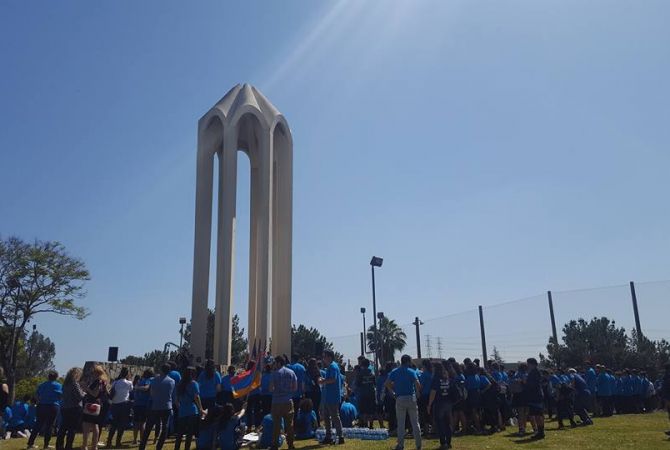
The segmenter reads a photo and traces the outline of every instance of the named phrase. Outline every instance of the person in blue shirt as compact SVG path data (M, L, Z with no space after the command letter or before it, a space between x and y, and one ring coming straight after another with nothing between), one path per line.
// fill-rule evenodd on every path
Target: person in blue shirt
M408 354L401 357L401 366L393 370L389 375L385 385L389 392L394 396L396 401L397 441L396 449L401 450L404 448L405 426L405 421L407 414L409 417L417 450L422 448L422 442L421 431L418 419L418 413L416 396L417 392L421 392L421 386L416 371L411 368L412 360Z
M261 410L262 414L261 422L264 417L271 413L272 395L270 389L272 378L272 368L271 364L266 364L263 370L261 378L260 394L261 398Z
M293 424L294 418L294 408L292 396L296 389L297 379L294 372L286 366L286 359L280 355L275 358L275 367L276 369L273 373L270 389L272 392L272 402L271 413L274 425L273 432L273 445L278 442L280 433L280 422L285 424L288 446L293 448L293 443L295 436Z
M322 397L321 414L324 421L326 432L324 443L329 444L334 443L332 436L332 427L334 424L338 438L338 443L344 442L342 431L342 424L340 416L340 404L342 396L342 378L339 366L334 360L334 353L331 349L323 351L323 359L326 369L325 377L321 381L322 387Z
M206 410L215 404L217 395L221 390L222 379L221 374L217 371L213 360L208 359L205 364L204 370L200 374L197 379L198 384L199 384L202 407Z
M571 368L569 372L572 376L573 382L573 386L575 390L575 397L574 412L580 417L582 425L592 425L593 423L587 411L587 408L591 394L587 384L583 377L576 372L576 370Z
M295 426L296 440L303 440L315 438L315 430L317 426L317 418L311 398L304 398L301 402L296 419Z
M214 450L218 444L217 439L218 438L217 433L218 426L223 410L222 405L214 404L207 410L204 418L199 422L198 433L196 440L196 450Z
M240 422L246 411L246 404L242 406L241 410L236 413L234 407L231 403L229 403L223 406L221 417L219 420L217 428L217 439L219 450L236 450L240 448L242 435L239 434Z
M590 362L588 362L587 367L584 373L584 378L587 384L587 386L591 394L587 408L590 413L595 413L596 409L597 385L597 375L596 371Z
M184 372L181 380L176 389L176 397L178 413L177 430L174 450L179 450L181 444L182 436L185 436L185 450L190 450L192 438L197 434L199 420L202 413L203 408L200 400L198 383L194 380L195 376L195 367L187 367Z
M60 405L59 403L63 393L62 386L57 380L59 374L55 371L48 372L48 380L38 386L37 393L38 402L37 411L37 419L35 425L31 431L31 435L28 441L28 447L33 446L38 434L42 431L44 438L44 447L47 448L51 439L54 423L59 412Z
M431 414L427 407L432 384L433 373L432 370L432 365L429 359L423 359L421 363L422 369L419 373L419 381L422 387L417 399L417 404L419 411L419 421L421 428L425 432L430 432Z
M9 406L5 406L3 410L1 411L2 415L0 417L3 420L0 423L0 432L4 433L0 438L8 440L12 437L12 431L10 425L13 416L12 413L12 408Z
M149 405L150 397L149 391L150 383L154 376L153 369L146 369L134 385L133 388L134 401L133 406L133 445L137 444L138 435L141 437L145 429L147 417L147 409Z
M11 407L11 420L5 422L7 431L15 433L21 437L28 437L26 432L29 428L26 423L28 417L30 396L26 395L22 400L16 400L14 404Z
M222 404L233 403L234 399L233 392L233 387L231 381L234 376L235 376L236 370L235 366L231 365L227 368L227 374L221 377L221 387L219 395L219 400Z
M172 401L175 390L175 381L168 375L171 370L170 364L164 364L161 368L161 373L151 381L150 390L150 394L152 398L151 404L151 408L149 412L145 431L141 438L139 450L145 450L148 439L152 429L155 426L160 427L160 433L156 447L157 450L161 450L165 442L167 436L168 422L171 416L172 410Z
M357 409L354 404L349 401L349 398L345 398L340 407L340 417L342 422L342 426L348 428L353 427L353 423L358 417L358 413Z
M612 392L612 385L610 380L610 376L604 366L600 365L596 367L598 371L596 383L597 401L602 417L609 417L613 415Z
M287 366L289 368L295 373L297 380L297 388L293 394L293 403L295 407L295 413L297 417L298 406L300 402L304 395L306 374L306 368L300 361L299 355L295 354L292 357L292 363Z
M274 422L271 414L268 414L263 418L261 427L262 431L256 448L261 449L266 449L272 447L273 439ZM277 443L277 448L279 448L283 445L284 439L283 433L279 435ZM284 431L284 423L283 419L279 419L279 427L280 433Z

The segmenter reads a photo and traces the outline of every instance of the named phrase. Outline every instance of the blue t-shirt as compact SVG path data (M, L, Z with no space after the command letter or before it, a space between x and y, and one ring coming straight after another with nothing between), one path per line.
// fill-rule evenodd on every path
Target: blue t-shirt
M150 391L151 397L151 409L155 411L170 410L172 409L172 400L175 388L175 382L170 376L157 376L152 379Z
M233 377L229 375L225 375L221 377L221 391L224 392L233 392L233 386L230 382L230 381Z
M143 390L134 390L134 406L139 407L144 407L148 406L150 399L150 395L149 391ZM137 387L144 387L150 385L152 378L142 378L137 382Z
M575 390L579 393L583 393L586 392L590 393L588 386L585 380L578 374L574 374L573 378Z
M480 383L481 385L480 376L476 374L465 375L465 386L468 391L475 391L480 389Z
M28 415L29 409L29 405L21 401L17 400L11 407L11 420L8 421L10 427L17 429L20 427L25 426L25 422Z
M419 380L416 371L408 367L401 366L391 371L389 375L389 379L393 384L393 389L397 396L411 396L416 394L416 387L415 382Z
M33 427L36 421L36 406L31 404L28 407L28 415L26 416L25 423L27 428L30 429Z
M604 397L608 397L612 395L611 386L608 374L604 372L598 374L596 382L596 388L598 396Z
M486 376L480 376L479 379L479 389L483 391L486 388L491 384L489 380Z
M339 405L341 400L341 395L342 379L339 367L336 362L333 361L326 369L326 373L325 380L334 380L334 382L323 385L323 395L322 400L324 404L328 404L330 405L335 404Z
M585 380L587 384L588 388L591 392L595 392L597 389L597 376L595 370L592 368L588 368L585 374Z
M296 439L309 439L315 437L315 432L314 428L316 424L317 418L315 411L311 410L308 414L302 411L298 411L296 422Z
M425 397L429 395L431 390L433 375L430 371L425 370L420 373L419 377L419 381L421 385L421 395Z
M271 395L270 387L272 379L272 372L263 372L261 379L261 385L260 389L261 391L261 395Z
M3 411L3 421L11 426L12 418L12 409L8 406L6 406Z
M273 420L271 415L267 414L262 421L262 433L259 439L258 448L268 448L272 446ZM283 436L280 435L279 442L277 443L280 448L283 444ZM283 431L284 427L284 422L281 418L281 422L280 431L284 432Z
M343 427L349 428L353 426L353 421L357 418L358 414L356 407L352 403L344 401L340 407L340 416Z
M193 416L198 414L198 408L195 402L196 396L199 396L199 387L197 382L192 381L186 388L183 394L179 394L179 417Z
M231 419L224 427L219 429L217 437L220 449L223 450L237 450L239 447L237 440L236 429L239 424L239 420L235 419Z
M176 370L173 370L168 373L168 376L174 380L176 384L180 384L179 383L181 380L181 376L180 372Z
M59 382L55 381L46 381L38 386L37 393L39 404L46 405L58 405L63 393L62 386Z
M200 394L203 399L208 399L215 398L217 393L217 386L221 384L222 380L221 374L216 370L212 378L208 378L206 372L204 371L199 374L197 381L199 385L200 390Z
M287 366L294 371L297 378L297 389L294 393L294 397L298 397L302 396L303 392L303 386L305 379L306 375L306 371L305 367L301 364L296 362Z

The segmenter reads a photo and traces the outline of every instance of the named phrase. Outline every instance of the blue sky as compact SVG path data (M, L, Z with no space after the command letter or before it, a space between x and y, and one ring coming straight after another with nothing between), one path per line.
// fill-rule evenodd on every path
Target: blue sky
M669 3L614 1L362 1L316 2L307 0L275 2L32 2L7 1L0 4L0 124L0 234L60 241L86 262L92 273L85 304L93 314L83 322L59 317L38 317L38 328L56 340L58 369L105 357L107 345L119 345L121 355L140 354L177 339L177 317L190 314L195 186L196 121L236 82L251 82L286 115L295 140L293 322L317 326L328 336L352 336L360 330L359 306L370 306L369 256L376 253L386 259L378 275L379 309L401 322L447 315L485 305L562 289L625 284L629 280L669 279L670 252L668 194L670 92ZM246 318L248 211L248 162L241 157L238 198L238 256L235 310ZM596 293L571 302L575 314L591 315L589 308L631 320L625 285L620 301ZM476 350L477 322L453 319L443 344L446 353L455 334ZM512 318L546 305L540 296L530 307L509 309ZM548 329L540 312L531 326L543 341ZM670 292L668 286L656 289L656 301Z

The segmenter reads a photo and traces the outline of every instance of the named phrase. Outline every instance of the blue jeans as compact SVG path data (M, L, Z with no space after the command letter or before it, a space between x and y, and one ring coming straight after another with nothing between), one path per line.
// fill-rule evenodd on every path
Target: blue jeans
M412 432L414 436L416 448L418 450L422 449L422 441L421 432L418 420L418 410L416 397L413 395L409 395L405 396L398 396L395 401L397 425L397 448L402 449L404 448L405 427L405 421L406 415L409 415L410 422L412 426Z

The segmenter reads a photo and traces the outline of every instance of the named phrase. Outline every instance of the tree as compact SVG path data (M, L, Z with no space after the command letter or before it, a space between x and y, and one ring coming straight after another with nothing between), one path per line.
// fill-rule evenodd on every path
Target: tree
M505 362L501 356L496 346L493 347L492 357L491 359L501 367L504 367Z
M405 348L407 336L400 326L394 320L384 317L379 320L379 327L377 331L379 338L379 346L377 337L375 334L374 325L370 326L367 333L368 348L377 352L380 363L383 364L388 361L394 361L395 352L400 352Z
M3 328L2 339L0 343L0 362L5 371L10 391L10 399L14 399L20 341L25 335L25 327L40 313L50 313L84 319L88 314L87 310L75 302L85 297L84 282L90 279L89 273L82 261L69 255L61 243L46 241L38 241L27 243L16 237L0 240L0 324Z
M296 354L299 358L308 359L312 357L319 357L322 355L315 355L318 348L325 350L334 350L333 344L326 339L317 329L312 327L308 328L302 324L298 326L293 325L291 332L291 347L293 355L286 355L290 357ZM335 351L335 358L338 362L342 363L342 355Z
M21 380L25 378L42 377L46 378L47 372L54 369L55 345L49 338L36 331L34 331L22 340L23 345L19 347L18 361L17 366L17 379Z
M551 337L547 346L548 357L540 356L545 366L579 366L586 362L602 364L613 369L634 368L643 368L654 375L666 362L670 361L670 343L664 340L653 341L633 330L629 338L624 327L618 328L614 322L605 317L595 318L588 322L584 319L572 320L563 327L562 344L555 344Z
M173 351L166 354L163 350L157 349L146 353L141 357L130 355L120 360L121 364L151 367L158 372L160 366L169 360L175 360L177 356L177 352Z
M231 358L232 364L237 365L246 361L249 355L248 348L248 341L244 336L245 329L240 327L239 321L239 317L236 313L232 319L232 327ZM212 342L213 340L213 332L212 334Z

